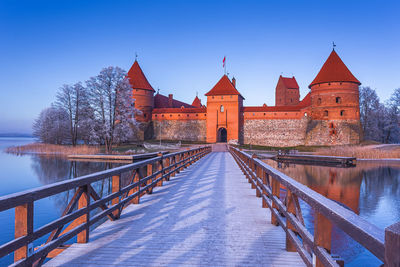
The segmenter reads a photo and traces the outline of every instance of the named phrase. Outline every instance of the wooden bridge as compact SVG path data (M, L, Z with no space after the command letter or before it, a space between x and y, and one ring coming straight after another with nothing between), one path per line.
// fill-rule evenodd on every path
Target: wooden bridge
M214 149L221 152L211 152L211 147L203 147L164 155L105 171L0 198L0 211L15 208L15 239L0 246L0 257L14 252L14 266L120 266L314 266L339 266L337 260L330 255L332 222L389 266L400 266L400 222L383 230L367 222L352 212L306 187L267 165L260 160L235 148L219 145ZM74 195L60 218L37 229L33 229L34 201L69 190L75 190ZM307 230L303 221L299 199L309 204L315 211L314 235ZM110 178L112 182L112 193L102 197L96 192L96 182ZM48 236L46 243L33 249L32 242L43 236ZM105 218L109 219L89 233L90 227ZM77 235L77 242L70 246L63 244Z

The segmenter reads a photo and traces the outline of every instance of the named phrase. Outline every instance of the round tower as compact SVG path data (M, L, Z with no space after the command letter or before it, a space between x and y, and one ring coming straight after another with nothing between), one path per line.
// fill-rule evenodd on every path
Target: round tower
M360 117L359 102L359 87L360 83L349 70L340 58L337 53L333 50L316 77L309 86L311 90L311 118L315 120L355 120L359 121Z
M141 111L141 114L136 114L135 116L136 120L143 122L147 122L151 120L152 116L152 111L154 107L154 94L155 90L152 87L148 81L139 65L136 59L128 73L128 77L133 89L133 97L135 100L135 108Z

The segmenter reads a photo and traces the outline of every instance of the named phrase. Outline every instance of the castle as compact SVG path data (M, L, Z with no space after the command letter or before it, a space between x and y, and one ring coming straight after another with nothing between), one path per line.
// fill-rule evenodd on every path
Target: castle
M146 139L180 140L212 143L217 142L226 142L236 144L248 144L279 147L283 147L303 145L333 145L356 144L360 143L361 133L359 102L359 87L360 83L349 70L334 49L313 81L309 85L310 92L300 101L299 85L294 77L289 78L280 76L276 88L275 106L243 106L244 98L236 87L236 78L229 79L225 74L205 95L207 99L206 105L202 105L200 99L196 96L191 105L174 99L172 94L165 96L159 93L156 94L136 60L127 74L133 89L133 98L136 99L134 106L142 112L136 115L136 119L140 122L141 138Z

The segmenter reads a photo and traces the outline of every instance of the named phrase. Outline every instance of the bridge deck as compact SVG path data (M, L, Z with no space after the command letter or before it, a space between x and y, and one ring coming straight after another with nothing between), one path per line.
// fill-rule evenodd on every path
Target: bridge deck
M270 211L261 207L261 199L257 197L234 160L228 151L210 154L173 178L162 186L155 188L153 194L142 197L140 204L127 207L118 221L107 221L92 232L90 242L86 244L75 244L52 260L47 262L45 266L176 266L304 266L299 254L285 251L285 237L283 229L270 224Z

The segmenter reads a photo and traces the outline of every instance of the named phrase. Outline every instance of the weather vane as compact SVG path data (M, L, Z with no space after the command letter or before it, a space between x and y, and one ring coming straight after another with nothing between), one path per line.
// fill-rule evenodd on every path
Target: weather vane
M336 45L333 40L332 44L333 46L333 50L335 50Z
M138 55L136 51L135 54L135 61L137 61Z

